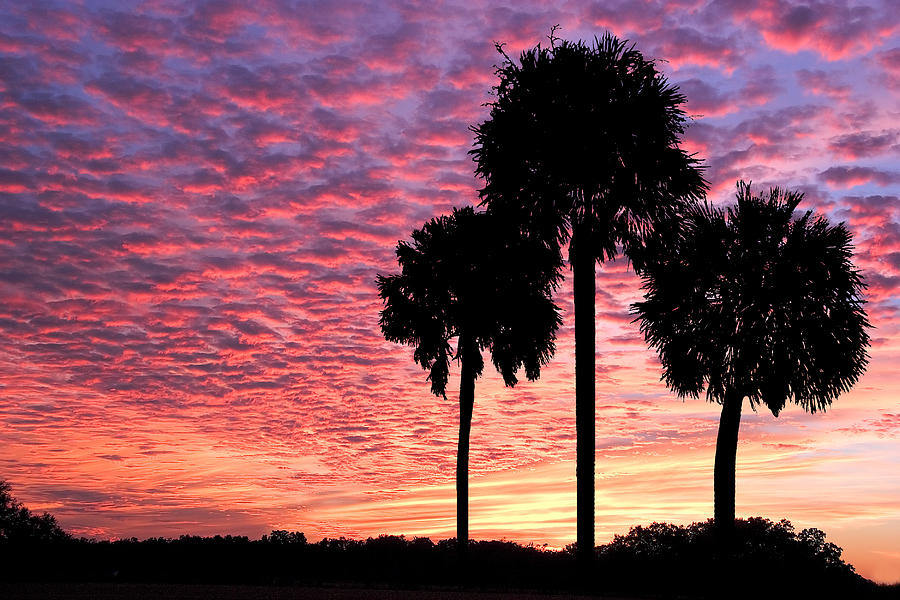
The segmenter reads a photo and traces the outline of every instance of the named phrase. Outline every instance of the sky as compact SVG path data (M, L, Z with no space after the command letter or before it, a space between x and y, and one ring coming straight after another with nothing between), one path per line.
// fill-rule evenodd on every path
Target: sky
M444 538L455 535L454 473L458 417L455 366L447 399L434 397L409 348L382 339L375 276L397 271L394 247L428 219L478 201L470 127L486 119L500 41L511 56L546 39L555 23L561 38L591 40L607 31L630 40L688 97L689 123L682 146L704 159L712 203L731 203L737 179L751 180L758 191L774 184L806 193L802 207L847 224L855 239L855 262L866 278L872 342L869 370L828 412L810 415L791 404L777 417L745 407L737 459L737 513L821 528L860 572L881 582L900 581L900 299L900 15L894 0L789 2L784 0L682 0L441 2L111 0L107 2L0 2L0 475L31 510L52 512L74 534L103 538L225 534L261 535L275 528L304 531L309 538L395 534ZM712 468L719 407L702 399L682 401L668 392L627 308L641 296L640 281L622 260L597 269L597 542L651 521L690 523L712 517ZM556 296L564 320L555 357L538 382L504 388L498 374L487 370L477 385L471 448L471 537L562 547L575 538L573 321L570 276Z

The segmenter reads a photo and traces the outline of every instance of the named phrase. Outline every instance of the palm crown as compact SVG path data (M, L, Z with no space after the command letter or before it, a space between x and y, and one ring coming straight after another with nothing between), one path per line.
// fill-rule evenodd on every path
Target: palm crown
M590 252L600 261L616 256L618 242L624 242L626 251L636 249L657 223L679 213L685 204L701 198L707 188L696 159L677 146L687 118L681 107L686 98L657 71L654 62L608 33L591 47L563 40L550 48L535 47L522 53L519 65L509 59L496 70L500 80L488 120L473 128L477 138L472 152L485 185L480 194L489 210L515 213L525 229L564 245L577 221L589 221L595 234Z
M774 188L767 195L753 196L749 184L739 182L736 206L724 210L707 205L690 210L683 223L679 240L644 273L645 300L633 305L647 342L659 352L666 384L680 396L699 396L705 385L708 398L722 403L728 390L734 390L754 404L765 404L776 416L789 400L812 412L826 408L839 394L848 390L865 370L869 339L862 295L865 286L852 262L851 234L843 224L830 225L827 220L808 211L795 219L793 214L803 195Z
M458 356L450 344L453 338L467 336L478 351L468 357L477 376L483 372L482 350L489 349L495 366L508 386L516 385L518 369L523 368L528 379L535 380L555 350L555 333L561 321L550 295L559 280L559 252L544 245L530 241L496 219L467 207L431 220L412 234L412 243L400 242L396 250L401 274L377 277L378 288L385 305L379 322L386 339L414 346L414 360L428 371L433 394L446 396L450 361Z

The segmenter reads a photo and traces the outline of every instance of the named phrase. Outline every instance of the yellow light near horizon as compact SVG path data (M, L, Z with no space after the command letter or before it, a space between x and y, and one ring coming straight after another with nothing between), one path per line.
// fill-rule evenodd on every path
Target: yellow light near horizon
M894 538L884 534L877 543L861 544L854 528L870 529L875 519L895 535L900 535L900 507L895 502L900 486L895 479L881 492L873 494L873 483L865 471L879 472L885 465L874 465L850 450L813 446L800 450L789 442L771 446L759 441L742 441L738 451L736 508L738 517L763 516L776 521L786 517L799 529L815 526L829 534L829 541L848 546L844 557L864 575L886 583L900 578L891 550ZM712 516L712 477L714 452L708 447L681 449L666 456L648 456L637 453L615 457L599 457L597 463L596 521L597 543L604 543L635 525L662 522L685 524L706 520ZM511 472L486 474L472 479L469 492L470 537L476 539L501 539L561 548L575 540L575 492L574 461L536 465ZM342 523L340 531L356 531L365 536L389 533L442 539L456 536L454 485L439 485L410 490L388 499L346 504L316 511L328 523ZM764 416L750 415L747 420L765 420ZM827 461L822 457L825 452L832 454ZM322 534L337 535L337 529Z

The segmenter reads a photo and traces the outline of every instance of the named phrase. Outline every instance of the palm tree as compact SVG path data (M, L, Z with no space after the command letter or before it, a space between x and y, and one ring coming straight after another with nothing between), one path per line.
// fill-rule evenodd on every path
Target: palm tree
M721 541L731 540L735 516L735 460L743 399L748 397L751 408L764 403L776 417L789 400L810 412L825 410L839 394L850 389L864 371L868 361L869 325L863 306L862 292L865 286L852 263L851 235L843 223L835 225L809 211L794 219L792 215L804 195L775 188L763 195L753 196L749 185L738 181L737 204L726 211L709 205L696 207L686 216L678 241L644 268L645 300L632 306L647 343L658 351L666 385L680 397L698 397L705 385L707 398L722 405L714 467L714 517Z
M657 71L654 62L609 33L590 46L557 40L551 33L551 48L538 46L522 53L518 65L502 51L505 61L496 71L500 79L488 120L472 128L476 136L473 155L485 184L479 195L490 213L497 213L556 249L569 242L569 258L574 280L577 461L577 551L583 576L591 563L594 546L595 389L595 263L615 258L621 249L638 269L644 261L643 242L669 228L663 225L704 195L707 188L698 160L678 147L686 116L681 107L686 98Z
M377 287L385 304L379 323L387 340L415 346L414 360L429 372L432 393L445 397L451 359L460 363L460 421L456 479L458 544L461 559L465 557L468 535L468 471L469 441L476 379L483 371L482 351L489 348L495 366L509 387L517 383L516 373L521 366L529 380L538 379L541 367L553 356L555 335L561 321L550 295L558 283L559 252L521 236L518 232L484 213L468 207L434 219L412 233L412 243L400 242L396 251L402 273L377 277ZM450 343L457 337L456 351Z

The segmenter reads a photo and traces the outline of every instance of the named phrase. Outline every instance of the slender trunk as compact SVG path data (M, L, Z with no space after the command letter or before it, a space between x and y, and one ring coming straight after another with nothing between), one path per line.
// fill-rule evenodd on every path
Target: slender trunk
M571 254L573 274L575 325L575 357L576 421L577 536L576 553L582 576L587 576L593 563L595 523L595 302L596 285L590 221L574 223L571 243L574 250Z
M723 402L717 438L714 472L714 507L715 529L721 550L727 550L733 538L735 515L735 494L736 456L743 396L740 392L728 390Z
M458 553L461 565L465 564L467 553L467 546L469 537L468 526L468 471L470 434L474 400L474 395L476 374L470 363L471 352L477 352L468 337L461 335L459 341L461 351L461 373L459 402L460 406L460 419L456 479L457 503L457 531Z

